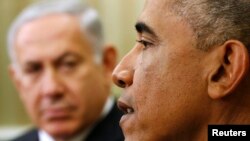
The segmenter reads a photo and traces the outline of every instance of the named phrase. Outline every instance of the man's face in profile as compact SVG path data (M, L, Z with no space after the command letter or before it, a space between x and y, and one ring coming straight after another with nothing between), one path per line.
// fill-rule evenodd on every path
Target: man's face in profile
M76 18L68 15L58 14L43 17L25 24L21 27L16 37L15 47L18 69L12 69L12 76L14 79L16 86L20 93L20 96L25 105L28 112L33 122L53 136L64 137L69 137L84 129L97 120L99 117L109 92L107 85L106 75L104 70L102 64L97 64L94 60L94 53L89 42L80 31L80 26Z
M206 91L204 71L205 61L203 57L205 53L195 48L195 42L191 28L179 17L168 10L169 1L161 0L148 0L140 17L136 25L137 33L137 42L134 47L121 61L117 66L113 73L113 81L119 86L124 88L124 92L119 99L118 106L126 113L121 119L120 124L125 135L126 141L161 141L172 140L190 135L190 128L193 127L195 132L199 127L194 126L207 116L202 112L208 108L202 105L206 105L203 99L207 95L203 95Z

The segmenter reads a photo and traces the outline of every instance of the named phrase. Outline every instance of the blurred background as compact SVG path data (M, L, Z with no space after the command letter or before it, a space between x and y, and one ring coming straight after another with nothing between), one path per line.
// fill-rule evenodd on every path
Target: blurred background
M17 135L21 133L29 127L32 126L28 117L19 99L18 94L12 84L10 79L8 75L8 66L9 60L7 55L6 46L6 37L8 29L11 23L21 10L29 4L38 0L0 0L0 69L0 133L0 141L5 140L9 138ZM144 0L84 0L93 7L97 9L104 25L104 33L106 38L106 42L111 43L117 46L119 53L119 59L132 48L135 42L135 37L136 33L134 29L134 25L138 16L142 9L143 4ZM117 87L113 87L115 92L119 93L120 91Z

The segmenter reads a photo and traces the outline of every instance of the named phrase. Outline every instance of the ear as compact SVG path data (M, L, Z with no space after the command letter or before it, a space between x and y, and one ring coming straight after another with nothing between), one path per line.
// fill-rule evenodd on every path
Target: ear
M17 66L16 66L13 64L11 64L8 68L9 75L16 89L19 91L21 90L20 73L18 69Z
M242 79L248 71L249 65L249 57L248 52L245 46L240 41L234 40L229 40L222 45L216 48L212 51L214 55L213 62L214 67L213 68L209 77L208 78L208 93L211 98L216 99L222 98L232 93L233 91L239 84Z
M109 45L105 45L103 52L103 64L105 69L105 73L109 75L111 75L114 68L115 68L116 64L117 56L117 52L114 46L110 44Z

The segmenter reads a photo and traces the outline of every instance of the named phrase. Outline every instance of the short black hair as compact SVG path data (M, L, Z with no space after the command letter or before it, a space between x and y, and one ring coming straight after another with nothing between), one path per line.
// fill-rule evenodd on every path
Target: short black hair
M215 46L221 45L226 41L231 39L240 40L250 51L250 0L175 0L170 7L172 11L183 19L183 21L187 22L192 29L195 35L196 41L197 42L196 46L201 49L206 50Z

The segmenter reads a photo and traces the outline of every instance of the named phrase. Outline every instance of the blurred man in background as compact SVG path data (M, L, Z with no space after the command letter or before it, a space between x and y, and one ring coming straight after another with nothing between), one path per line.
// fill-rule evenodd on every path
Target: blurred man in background
M124 89L124 92L119 99L118 105L126 114L122 117L120 122L126 141L206 141L208 124L250 124L250 82L249 61L250 39L250 0L147 0L143 11L136 24L137 36L137 42L134 47L121 61L117 66L113 73L113 79L116 84Z
M100 20L95 10L76 0L70 0L52 1L51 0L34 4L24 10L17 18L9 30L8 43L8 49L11 61L10 68L10 74L31 119L37 128L18 138L14 141L120 141L124 140L119 124L121 113L116 106L114 97L111 96L111 74L116 62L116 51L113 46L104 44Z

